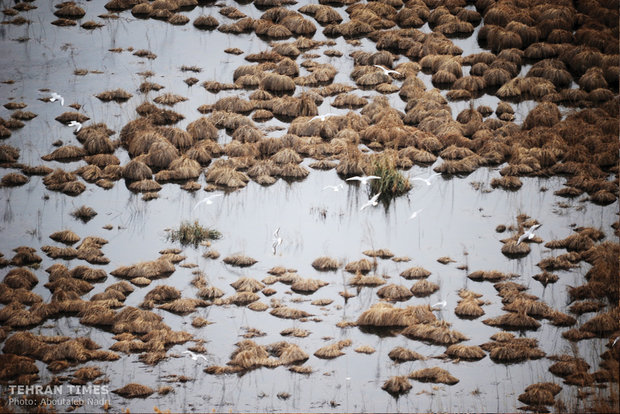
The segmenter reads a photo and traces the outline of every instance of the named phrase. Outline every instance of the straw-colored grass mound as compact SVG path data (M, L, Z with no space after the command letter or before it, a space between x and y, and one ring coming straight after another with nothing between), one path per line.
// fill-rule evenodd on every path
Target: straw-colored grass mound
M153 389L147 386L136 383L129 383L123 387L112 391L117 394L126 398L145 398L149 396L154 393Z
M397 396L408 393L412 386L409 382L406 376L394 376L389 379L382 385L382 389L391 394Z
M390 351L388 355L391 360L398 362L403 362L417 360L424 360L425 357L414 351L401 347L396 347Z
M339 264L337 260L326 256L315 259L312 263L312 267L320 271L333 271L339 269Z
M457 378L453 376L447 371L441 368L437 367L431 368L426 368L419 370L413 372L408 375L408 378L417 380L422 382L443 383L449 385L454 385L460 381Z
M234 256L229 256L223 259L224 263L228 264L232 266L243 267L248 267L254 265L258 261L248 256L240 255L232 255Z

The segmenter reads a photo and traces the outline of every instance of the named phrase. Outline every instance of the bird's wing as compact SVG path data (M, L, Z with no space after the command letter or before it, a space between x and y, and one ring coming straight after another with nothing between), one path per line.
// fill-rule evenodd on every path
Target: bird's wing
M367 176L366 179L369 180L377 179L381 179L381 177L373 175L371 176Z
M362 178L358 176L354 176L354 177L347 178L346 181L356 180L358 181L362 181Z
M209 200L217 197L223 196L223 194L215 194L208 197Z
M201 358L205 360L206 362L207 360L207 358L203 355L197 355L198 358Z
M516 244L518 245L519 244L528 236L526 234L522 234L524 235L521 235L518 239Z
M337 187L332 185L328 185L324 187L323 190L330 189L334 189Z
M198 206L202 204L207 202L209 199L210 198L205 198L196 203L193 209L195 210Z
M361 211L367 207L369 207L371 204L371 202L367 202L367 203L363 205L360 209L360 211Z
M377 201L381 193L380 192L376 194L371 198L371 202L373 202Z
M428 177L428 181L429 180L433 178L441 175L441 173L434 173L432 174Z
M534 231L535 230L541 226L541 224L534 224L534 225L530 227L530 230Z

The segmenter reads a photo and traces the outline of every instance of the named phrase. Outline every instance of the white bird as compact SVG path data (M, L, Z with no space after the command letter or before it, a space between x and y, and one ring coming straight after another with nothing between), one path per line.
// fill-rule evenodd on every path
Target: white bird
M328 185L323 188L323 191L329 189L334 190L332 191L337 192L344 188L343 183L336 185Z
M416 216L417 218L418 213L419 213L424 209L419 209L415 211L414 211L409 218L410 220L415 218Z
M75 131L76 133L80 131L82 127L82 123L81 123L77 121L70 121L67 125L70 127L76 127Z
M447 305L447 301L445 300L443 300L439 302L432 305L431 308L435 308L438 307L442 309L446 307Z
M204 198L197 203L196 204L193 209L195 210L198 206L204 203L208 205L214 204L213 203L212 199L222 196L224 194L216 194Z
M375 194L369 201L360 208L360 212L361 211L367 207L372 206L377 206L378 202L378 199L381 193L380 191L379 193Z
M541 224L536 224L532 226L526 231L526 232L519 237L516 244L519 245L522 241L526 239L530 240L534 238L535 237L534 230L535 230L541 226Z
M207 358L203 355L193 353L192 351L187 350L182 352L185 353L189 355L192 359L192 360L197 361L199 357L200 358L205 359L203 360L207 361Z
M421 181L425 183L426 183L427 186L430 186L431 184L430 180L435 177L441 175L440 173L435 173L426 178L418 177L414 177L410 180L415 181Z
M58 99L62 107L63 105L64 107L64 98L59 94L55 92L53 92L52 91L51 96L49 99L50 102L54 102Z
M358 176L351 177L346 179L346 181L360 181L362 185L363 184L369 184L367 183L371 180L380 179L380 177L372 175L373 176L366 176L362 177Z
M310 122L318 119L319 120L324 121L329 117L334 116L338 116L338 114L334 113L325 113L327 114L319 115L315 116L311 118L308 122Z
M380 69L387 75L394 74L398 76L399 76L403 75L399 72L394 70L388 69L380 65L375 64L374 66Z
M280 226L274 231L273 235L274 239L273 240L272 247L272 251L275 256L277 249L282 243L282 239L279 235Z

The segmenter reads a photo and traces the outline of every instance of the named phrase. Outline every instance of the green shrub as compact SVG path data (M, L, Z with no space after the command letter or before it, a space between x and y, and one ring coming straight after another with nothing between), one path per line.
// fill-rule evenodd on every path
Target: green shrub
M380 200L384 201L388 201L393 198L399 196L408 192L411 187L409 181L396 167L396 160L387 155L383 155L373 161L370 175L375 175L382 178L378 180L371 180L371 189L373 194L381 192Z
M167 237L168 240L174 242L178 241L184 246L191 244L195 247L203 241L211 239L218 239L222 237L221 233L217 230L202 226L197 220L192 223L185 221L181 223L180 227L176 230L169 230Z

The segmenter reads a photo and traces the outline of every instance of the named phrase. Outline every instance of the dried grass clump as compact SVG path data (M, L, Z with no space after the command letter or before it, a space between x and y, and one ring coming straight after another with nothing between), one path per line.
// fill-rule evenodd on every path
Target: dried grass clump
M232 256L229 256L223 259L224 263L234 266L243 267L248 267L253 265L258 262L254 259L250 257L242 255L236 255Z
M394 301L405 301L411 298L413 294L409 289L402 285L392 284L384 286L377 291L377 295L383 299Z
M43 156L41 158L46 161L58 161L65 162L74 161L82 158L88 154L84 148L71 145L61 146L63 147L58 148L51 153Z
M337 260L326 256L315 259L312 263L312 267L319 271L334 271L339 268L339 264Z
M447 371L438 367L431 368L426 368L419 370L413 372L408 375L408 378L417 380L422 382L443 383L449 385L453 385L459 382L457 378L453 376Z
M372 262L366 259L362 259L354 262L349 262L345 267L345 271L352 273L355 273L359 272L365 274L372 270L376 269L376 262Z
M474 319L479 317L485 314L485 313L481 306L481 301L475 298L467 298L459 301L455 309L455 313L458 317L463 318L467 318Z
M256 292L264 288L266 286L260 282L255 279L247 277L243 277L230 284L237 292L241 292L245 291L250 292Z
M205 179L210 183L232 189L237 188L245 187L249 179L245 173L238 171L231 167L227 166L214 166L206 172Z
M435 316L428 305L416 306L410 306L406 308L396 308L392 305L388 303L380 302L363 312L358 318L356 322L358 326L386 327L405 326L412 325L418 323L427 323L436 320Z
M161 285L154 288L146 294L142 303L140 307L147 309L151 309L155 304L159 304L181 298L181 292L174 287L166 285Z
M39 281L35 274L27 268L23 267L19 267L11 270L7 273L3 280L4 284L14 289L25 288L23 289L31 290Z
M394 376L389 379L382 385L382 389L386 391L392 395L397 397L397 396L408 393L412 386L408 381L406 376Z
M472 346L457 344L451 345L445 351L446 355L453 359L463 360L470 361L476 361L484 358L486 354L483 349L478 346Z
M468 278L475 281L484 281L497 282L502 281L511 277L511 276L495 270L490 271L475 271L469 274Z
M410 289L412 294L417 297L425 297L430 295L439 289L439 285L436 284L425 279L423 279L415 283Z
M299 278L291 284L291 290L296 292L307 293L312 293L316 291L320 288L329 284L330 283L317 279L313 279Z
M129 383L123 387L112 391L114 393L120 395L125 398L145 398L149 396L154 393L153 389L147 386L136 383Z
M203 307L208 306L208 302L200 299L190 298L180 298L172 301L158 306L159 309L163 309L181 315L186 315L194 312L196 307Z
M95 96L102 101L106 102L113 101L120 103L124 102L131 98L133 95L129 93L122 89L112 90L103 92Z
M3 176L0 182L0 187L11 187L20 186L25 184L29 181L28 177L22 174L13 172L14 173L9 173Z
M518 312L512 312L499 316L499 317L487 319L482 322L488 325L500 327L503 329L516 330L536 330L542 325L532 317L527 315L523 309Z
M398 362L403 362L417 360L423 360L427 358L413 351L399 346L391 350L388 355L391 360Z
M304 311L284 306L283 306L272 309L270 312L271 315L281 318L288 319L298 319L307 317L312 315Z
M556 104L548 102L541 103L529 112L523 124L523 129L528 130L537 127L552 127L559 122L561 118L561 114Z
M316 357L324 359L332 359L345 354L341 350L343 348L351 345L351 340L342 340L335 343L319 348L314 354Z
M406 327L401 333L409 338L421 340L440 345L451 345L467 339L467 337L458 331L450 330L448 322L442 321L436 321L429 323L420 323Z
M385 279L379 276L375 275L364 275L358 271L355 276L348 281L348 285L359 286L378 286L382 285L386 283Z
M203 30L212 30L216 29L219 25L219 21L214 17L213 16L209 16L201 15L194 20L193 25L197 28Z
M155 279L167 277L175 271L174 265L169 261L165 259L157 259L157 260L141 262L133 265L120 267L109 273L114 276L125 279L132 279L138 277L144 277L148 279Z

